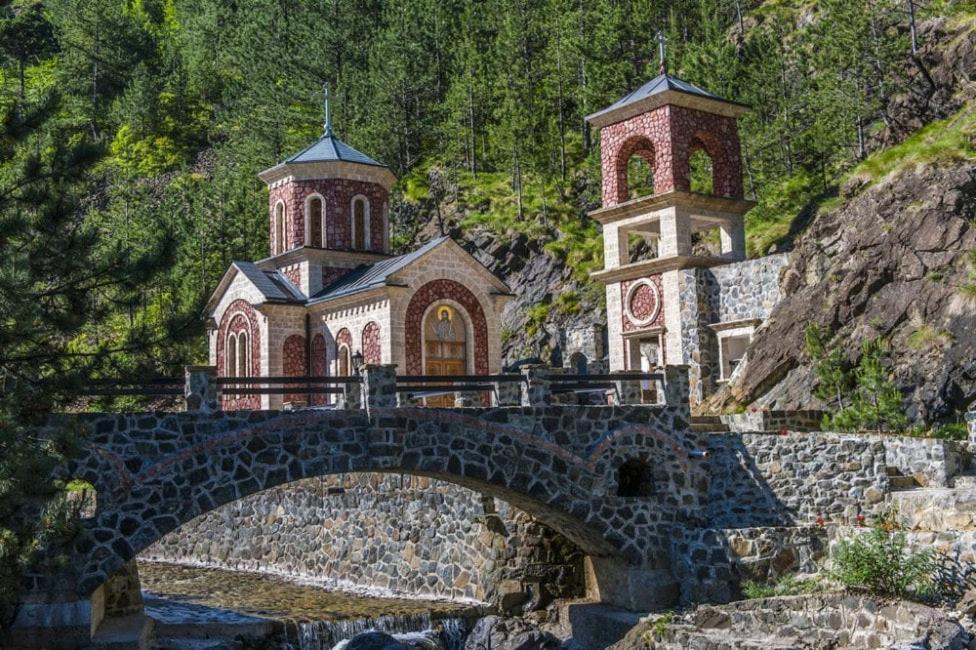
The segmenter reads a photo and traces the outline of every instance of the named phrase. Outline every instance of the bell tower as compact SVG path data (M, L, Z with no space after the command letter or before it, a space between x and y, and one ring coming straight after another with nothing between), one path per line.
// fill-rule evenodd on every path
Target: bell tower
M611 370L646 370L666 364L688 364L691 368L692 402L701 401L712 389L715 361L708 341L709 303L707 281L699 271L745 259L744 215L755 203L743 199L741 152L737 121L749 107L723 99L667 73L663 34L656 39L661 50L660 75L610 106L586 118L601 133L602 207L589 214L603 226L605 268L592 276L606 285L608 320L609 363ZM711 163L710 192L692 191L692 158L697 156ZM718 251L699 254L693 246L693 234L719 231ZM643 194L634 191L634 168L647 170L652 178Z

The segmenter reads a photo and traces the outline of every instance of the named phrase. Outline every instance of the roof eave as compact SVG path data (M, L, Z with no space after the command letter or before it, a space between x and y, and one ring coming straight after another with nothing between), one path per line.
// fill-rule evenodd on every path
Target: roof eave
M375 182L381 185L388 191L396 184L397 178L386 165L343 160L324 161L284 162L258 173L258 177L269 186L291 176L298 176L304 179L319 176L339 178L349 176L356 177L357 171L371 182Z
M748 105L737 102L704 96L676 89L669 89L615 108L608 108L589 115L585 119L595 127L601 128L653 110L667 104L685 107L730 117L737 119L748 113L752 109Z

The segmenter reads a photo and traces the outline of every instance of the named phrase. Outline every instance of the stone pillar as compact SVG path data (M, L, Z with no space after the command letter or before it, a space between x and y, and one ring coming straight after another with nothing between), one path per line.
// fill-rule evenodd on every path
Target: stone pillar
M622 405L633 404L642 404L642 398L641 380L632 378L621 378L614 380L615 388L616 404ZM634 371L614 371L612 375L626 374Z
M343 383L342 388L343 392L337 401L336 408L342 410L357 410L363 408L362 399L363 391L361 383Z
M690 406L689 367L685 365L670 365L664 367L665 379L665 397L664 402L667 406L678 410L686 420L690 420Z
M367 411L369 412L375 409L395 408L397 404L396 379L396 364L366 364L362 370L362 377L363 381L362 390Z
M967 413L965 417L968 424L969 436L970 443L976 446L976 409Z
M721 255L724 257L734 261L743 261L746 257L746 243L744 223L741 218L722 223L720 227Z
M663 258L681 255L692 255L691 216L675 206L662 212L660 218L660 229L661 233L658 245L658 257Z
M541 365L521 366L523 377L521 385L521 406L545 406L551 402L551 391L548 376L548 367Z
M506 407L519 406L521 403L521 382L507 381L494 381L494 388L492 396L493 406L498 407Z
M217 377L216 366L185 366L184 370L185 374L185 409L189 412L212 413L220 410L220 405L217 393Z

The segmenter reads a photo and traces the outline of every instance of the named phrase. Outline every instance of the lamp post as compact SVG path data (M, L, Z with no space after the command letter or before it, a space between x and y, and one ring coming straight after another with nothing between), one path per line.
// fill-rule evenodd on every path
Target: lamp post
M356 351L352 356L351 362L352 361L354 370L357 375L361 374L361 371L364 364L364 359L363 355L361 351Z

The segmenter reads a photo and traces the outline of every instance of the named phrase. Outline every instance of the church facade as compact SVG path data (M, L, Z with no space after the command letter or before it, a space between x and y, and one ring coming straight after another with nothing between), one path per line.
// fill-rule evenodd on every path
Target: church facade
M744 215L755 203L744 199L741 150L737 121L749 108L720 98L666 72L662 56L661 74L609 107L586 118L601 133L602 207L589 214L603 226L604 268L591 276L606 286L608 369L648 371L662 365L689 365L692 402L700 402L730 378L743 363L754 332L765 321L780 297L778 276L787 259L781 254L746 261ZM711 172L706 189L692 187L692 158L702 158ZM634 170L643 167L653 176L643 193L635 190Z
M511 295L507 286L449 237L436 239L405 255L390 256L389 192L397 179L389 168L337 139L327 122L325 135L311 146L259 175L269 188L269 257L256 262L233 262L207 304L210 362L222 377L350 376L359 364L396 364L399 374L486 374L500 372L500 313ZM225 408L279 408L288 402L300 403L305 397L257 395L225 400ZM317 404L329 399L313 397Z

